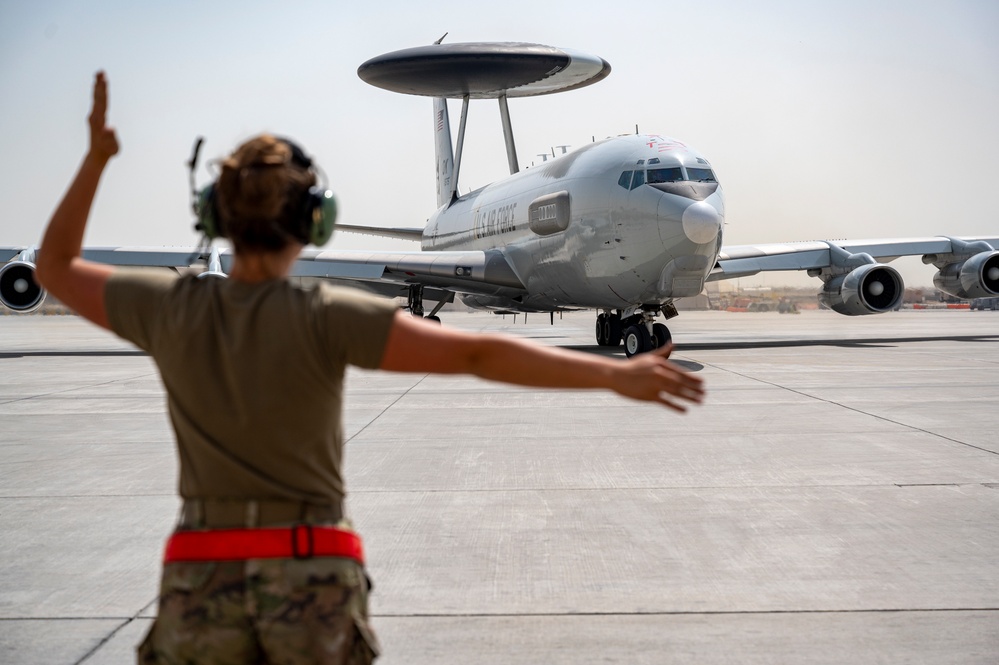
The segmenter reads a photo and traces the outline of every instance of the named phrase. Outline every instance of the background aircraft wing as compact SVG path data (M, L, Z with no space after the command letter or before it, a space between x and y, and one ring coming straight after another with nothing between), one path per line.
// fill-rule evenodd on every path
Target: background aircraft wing
M819 241L722 247L715 267L708 277L709 282L747 276L767 271L814 270L831 267L835 264L837 248L850 254L867 254L880 262L889 262L902 256L967 254L968 244L985 243L992 249L999 248L999 237L952 238L948 237L927 237L923 238ZM992 251L981 244L976 251Z

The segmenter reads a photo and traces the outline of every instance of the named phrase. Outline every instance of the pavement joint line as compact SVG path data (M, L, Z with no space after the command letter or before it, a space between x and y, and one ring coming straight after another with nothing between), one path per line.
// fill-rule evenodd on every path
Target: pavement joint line
M162 493L140 494L136 493L120 494L86 494L64 495L22 495L0 496L0 500L63 499L83 499L106 498L154 497L165 497L176 498L177 494L174 491L169 493Z
M99 651L102 647L113 639L115 635L127 626L140 617L141 613L153 603L147 603L144 607L130 617L123 619L119 619L123 622L115 628L102 639L89 651L73 664L78 665L83 663Z
M554 492L637 492L657 490L668 491L676 491L707 490L711 491L752 489L769 490L841 489L935 487L968 487L981 486L991 489L999 489L999 483L988 482L938 483L889 483L876 484L800 484L778 485L708 485L604 487L568 487L550 488L546 487L453 489L415 489L391 489L351 490L349 494L405 494L420 493L431 494L514 493L531 492L535 493Z
M376 415L356 432L345 439L343 445L345 446L359 436L372 425L376 422L389 410L403 399L407 395L424 381L430 374L423 375L419 380L400 394L397 398L387 405ZM345 408L345 413L348 413L348 408Z
M693 610L629 611L536 612L524 613L501 612L493 613L369 613L369 618L376 619L437 618L441 619L460 618L510 618L581 617L648 616L751 616L811 614L936 613L978 612L999 612L999 607L942 607L940 608L886 608L767 610L734 610L700 611ZM88 658L116 633L133 621L145 619L153 621L154 617L143 617L139 615L155 602L154 600L132 617L109 616L88 617L56 616L34 617L0 617L0 622L57 621L99 621L118 620L126 622L110 634L101 644L78 661L77 665Z
M915 431L924 433L937 438L984 452L991 455L999 456L999 452L991 450L987 448L962 441L919 427L904 423L835 401L807 393L803 391L785 386L740 372L715 365L705 362L704 365L725 372L796 394L848 410Z
M999 607L970 607L948 608L893 608L770 610L668 611L603 611L532 613L408 613L404 614L372 613L370 617L376 619L407 618L525 618L560 617L598 617L631 616L753 616L780 615L817 614L926 613L977 612L999 612Z
M783 485L728 485L716 486L710 485L603 487L570 487L548 488L543 487L454 489L431 488L427 489L407 488L402 489L350 490L349 495L370 494L464 494L485 493L566 492L588 492L671 491L706 491L750 489L773 490L838 489L940 487L969 487L980 486L992 489L999 489L999 482L964 482L962 483L894 483L872 484L805 484ZM174 493L159 493L155 494L104 494L82 495L24 495L0 496L0 501L11 500L44 500L73 498L80 499L120 499L134 497L153 497L176 498Z
M30 395L1 402L0 405L4 405L37 399L56 398L60 396L75 392L114 384L122 381L135 380L139 378L145 378L156 375L148 372L139 376L127 377L122 377L103 382L74 387L41 394Z

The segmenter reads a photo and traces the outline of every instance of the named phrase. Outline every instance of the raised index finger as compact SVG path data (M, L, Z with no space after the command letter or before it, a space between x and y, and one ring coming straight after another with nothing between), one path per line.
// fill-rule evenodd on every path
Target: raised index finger
M91 124L96 127L103 127L105 123L107 104L107 84L104 72L100 71L96 73L93 91L93 105L90 120Z

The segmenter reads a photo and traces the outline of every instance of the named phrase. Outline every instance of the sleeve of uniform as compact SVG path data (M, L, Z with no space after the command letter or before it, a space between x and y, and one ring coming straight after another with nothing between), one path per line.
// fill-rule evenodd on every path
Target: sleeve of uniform
M369 294L354 288L324 286L320 291L319 305L322 309L317 318L323 329L320 336L328 344L327 353L340 362L368 369L375 369L380 365L397 307L392 301Z
M134 269L119 269L114 272L105 287L105 304L110 328L119 336L131 342L144 351L150 352L156 340L156 332L159 326L164 299L176 281L178 276L166 271Z

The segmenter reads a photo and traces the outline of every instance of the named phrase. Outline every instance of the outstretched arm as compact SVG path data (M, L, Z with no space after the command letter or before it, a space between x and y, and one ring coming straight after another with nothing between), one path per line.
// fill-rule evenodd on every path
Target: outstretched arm
M703 381L667 359L671 347L636 356L626 361L536 344L511 336L469 333L441 327L413 317L400 311L395 316L381 364L381 369L406 372L465 373L496 381L529 386L560 388L606 388L633 399L656 402L678 411L686 411L686 404L702 402L704 396Z
M93 106L89 117L90 143L88 151L76 175L48 223L38 255L36 277L40 284L65 304L86 318L105 328L109 328L104 301L104 287L113 270L110 266L87 261L81 258L84 231L101 176L108 162L119 150L114 130L106 125L107 87L104 72L98 72L95 78L93 93Z

